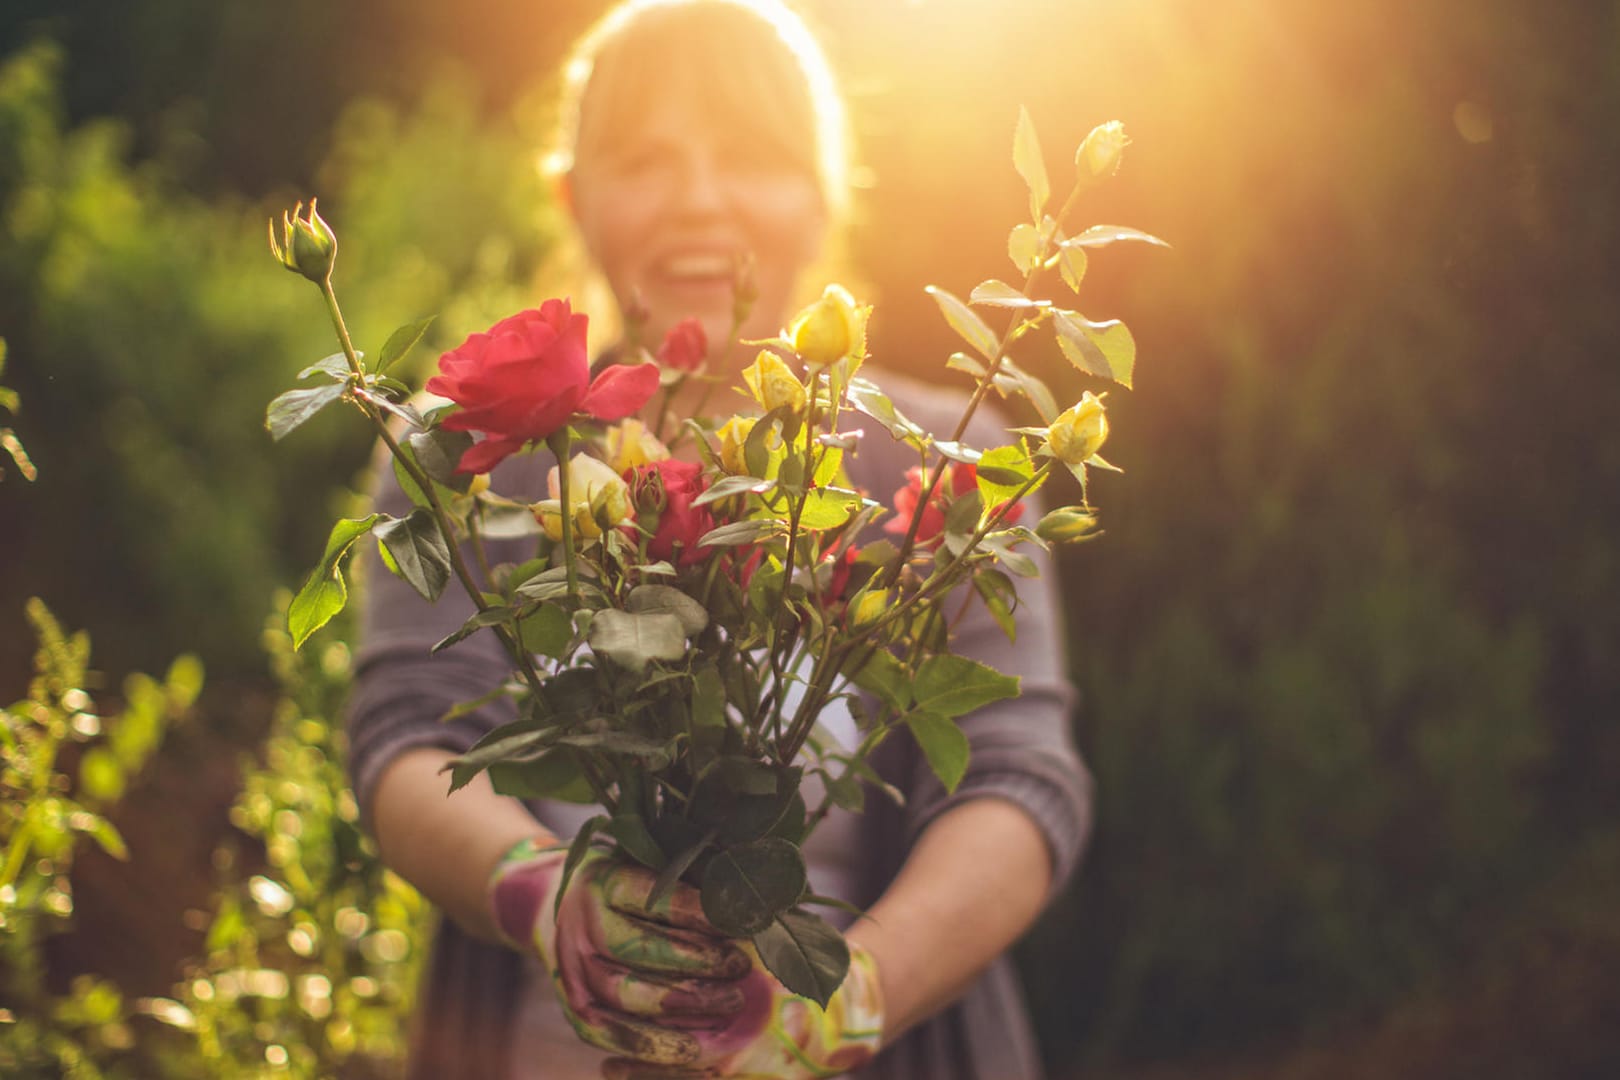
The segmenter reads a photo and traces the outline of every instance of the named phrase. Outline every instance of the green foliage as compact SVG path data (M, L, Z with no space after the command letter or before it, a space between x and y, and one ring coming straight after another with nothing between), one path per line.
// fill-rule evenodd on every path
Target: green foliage
M284 692L261 765L251 762L230 818L251 844L215 856L224 877L202 956L189 966L173 997L150 1003L151 1014L188 1036L184 1051L165 1062L166 1076L259 1077L268 1061L289 1076L317 1080L333 1076L390 1074L403 1052L404 1031L428 930L429 909L411 887L383 867L359 827L358 810L342 769L343 740L336 718L348 687L348 651L331 639L296 653L278 615L267 627L263 639Z
M41 600L29 600L26 611L39 643L27 698L0 712L0 974L0 1072L9 1077L134 1077L133 1049L139 1028L132 1022L140 1005L126 1002L116 985L92 975L78 976L65 996L47 986L44 948L49 937L66 930L75 909L70 874L79 838L88 837L117 859L129 858L123 839L105 815L158 746L167 727L186 716L201 688L201 667L192 657L177 659L163 682L132 674L124 686L125 710L117 717L98 716L90 696L89 639L82 631L67 636ZM79 764L77 784L71 772L74 754Z
M112 120L68 126L56 90L63 58L43 44L0 60L0 320L11 345L7 374L33 415L53 418L28 433L31 456L55 481L45 486L0 485L6 519L31 523L15 537L19 549L0 566L0 592L20 593L26 565L29 587L79 619L95 612L102 659L113 670L162 662L176 643L198 648L216 671L258 668L257 627L268 594L307 570L329 522L324 492L348 481L365 460L372 437L321 415L304 424L273 453L259 422L266 402L329 338L309 312L308 285L295 275L266 275L265 208L242 198L198 199L183 187L181 165L161 155L132 163L129 132ZM480 120L466 91L442 82L426 89L408 113L374 102L358 101L339 117L319 179L322 213L345 234L342 268L356 342L408 378L439 349L523 304L524 285L550 242L549 200L530 162L533 143L518 132ZM415 315L443 313L411 356L401 358L411 335L386 342L400 311ZM22 654L22 642L6 638L0 650Z

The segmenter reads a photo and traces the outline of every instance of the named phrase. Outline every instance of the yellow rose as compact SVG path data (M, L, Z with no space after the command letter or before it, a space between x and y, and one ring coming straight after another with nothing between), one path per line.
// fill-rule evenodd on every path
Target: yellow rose
M1108 435L1108 424L1102 400L1090 391L1086 391L1079 403L1062 413L1050 424L1047 434L1048 450L1061 461L1070 466L1082 464L1100 450Z
M838 284L826 286L822 297L799 313L792 322L789 334L794 350L812 367L828 366L849 356L857 367L865 355L865 330L871 307L858 307L849 292Z
M652 461L667 459L670 455L669 450L650 432L642 421L636 418L629 418L619 424L611 426L606 430L603 450L605 459L610 468L621 475L634 468Z
M1130 143L1121 122L1111 121L1093 129L1083 141L1076 154L1076 164L1083 173L1095 178L1101 178L1113 175L1118 170L1124 149Z
M768 350L762 350L752 365L743 371L743 377L754 399L767 411L787 406L793 413L802 410L806 402L806 390L801 382L778 356Z
M737 475L747 474L748 470L745 458L745 444L757 421L751 417L733 416L718 431L720 446L719 454L723 468L728 474Z
M580 543L597 539L607 530L625 522L633 515L628 485L608 464L588 455L581 454L569 459L569 505L574 536ZM546 533L556 542L562 539L562 510L559 469L552 467L548 477L548 488L551 498L533 504L531 510Z

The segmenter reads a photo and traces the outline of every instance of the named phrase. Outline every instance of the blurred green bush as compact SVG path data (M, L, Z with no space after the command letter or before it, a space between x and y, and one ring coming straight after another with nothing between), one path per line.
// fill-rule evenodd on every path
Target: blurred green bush
M61 53L37 44L0 63L0 324L10 342L10 378L28 406L15 425L49 484L0 488L6 558L0 561L0 595L47 594L70 621L95 624L104 661L112 671L153 666L178 642L199 650L217 676L263 671L255 631L272 590L304 574L319 554L335 491L353 481L371 445L363 426L322 418L273 451L262 426L264 407L306 365L336 350L318 299L300 279L277 271L264 242L264 219L313 193L346 239L338 270L350 326L361 350L376 349L398 323L429 314L442 316L416 360L523 305L527 282L550 245L555 222L529 137L479 120L469 92L453 83L436 83L407 111L369 100L350 105L337 122L318 189L255 203L234 196L205 201L187 194L163 154L131 163L126 128L112 119L66 128L56 89ZM0 656L26 657L26 629L8 620L0 624Z

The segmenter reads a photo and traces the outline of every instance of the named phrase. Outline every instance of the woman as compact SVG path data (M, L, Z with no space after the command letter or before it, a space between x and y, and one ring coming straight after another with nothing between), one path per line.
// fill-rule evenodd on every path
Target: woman
M772 0L631 0L583 40L574 65L560 186L586 251L622 309L635 304L650 342L687 315L700 318L711 342L730 336L735 264L751 257L758 294L741 337L769 337L782 325L844 204L843 119L824 60L800 22ZM854 1075L866 1078L1017 1080L1040 1072L1006 951L1077 862L1089 818L1088 780L1067 734L1072 692L1064 678L1054 599L1045 583L1024 590L1016 651L982 610L962 623L954 648L1022 679L1023 695L963 719L973 752L969 773L948 797L908 739L890 739L873 764L907 796L903 809L869 798L867 814L830 817L805 848L815 887L856 902L871 914L846 931L858 961L844 997L879 1020L881 1052ZM551 870L533 851L573 832L582 808L521 803L498 795L482 780L445 799L441 765L507 716L494 706L446 725L437 721L450 704L480 697L509 670L494 642L467 643L430 657L427 650L469 614L449 596L429 609L401 582L380 573L372 583L350 721L353 784L384 859L446 913L418 1016L412 1075L519 1078L596 1076L609 1055L576 1039L569 1023L608 997L625 1008L620 981L604 989L600 971L563 1007L542 967L573 946L579 963L593 963L586 931L551 919L552 904L530 905L518 921L500 905L502 883ZM690 960L679 994L642 994L633 1019L611 1008L592 1037L600 1045L635 1054L755 1007L731 991L734 960L678 897L676 927L637 925ZM884 438L873 438L850 467L854 482L882 494L902 485L907 457ZM960 401L885 380L886 389L929 430L949 429L960 414ZM533 455L505 461L492 478L498 491L540 498L545 461ZM733 1075L761 1057L707 1056L717 1075ZM822 1074L861 1060L865 1050L812 1063ZM968 438L988 446L1003 433L982 421ZM741 982L767 997L781 988L756 973ZM404 502L383 471L382 509ZM540 949L497 944L541 938ZM614 914L602 903L591 926Z

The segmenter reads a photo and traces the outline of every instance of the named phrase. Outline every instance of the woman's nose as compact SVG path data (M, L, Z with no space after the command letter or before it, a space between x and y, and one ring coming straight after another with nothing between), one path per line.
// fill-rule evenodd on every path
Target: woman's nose
M722 213L727 207L728 179L724 169L714 155L692 148L683 158L676 191L676 211L691 216L706 216Z

